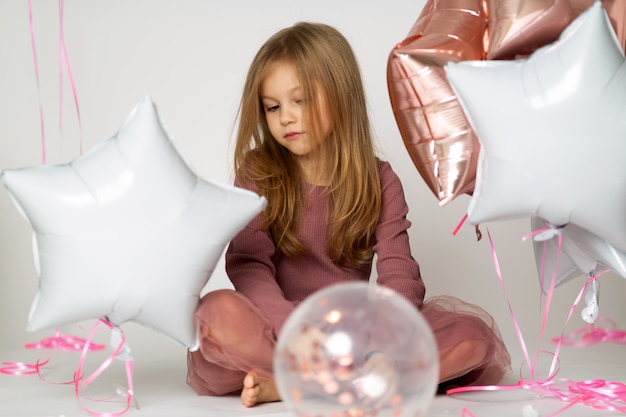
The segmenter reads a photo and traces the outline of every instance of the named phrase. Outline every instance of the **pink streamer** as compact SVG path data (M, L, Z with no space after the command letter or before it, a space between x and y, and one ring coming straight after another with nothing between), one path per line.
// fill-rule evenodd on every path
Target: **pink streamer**
M50 382L41 375L41 369L49 363L49 359L38 359L35 365L21 362L2 362L0 369L1 374L17 376L30 375L38 375L41 380L53 384L73 384L76 397L80 404L81 400L80 389L86 387L97 379L113 362L125 346L125 337L120 328L121 339L118 345L105 361L88 377L84 378L84 366L87 353L91 351L104 349L104 345L96 344L92 341L99 324L104 324L113 330L114 326L106 320L98 320L89 333L87 339L61 335L58 328L54 337L45 338L38 342L26 344L26 347L32 349L41 349L46 348L67 351L82 351L77 368L71 381L63 382ZM103 402L120 395L126 396L126 406L121 412L109 413L95 412L81 405L86 412L97 417L116 417L125 414L130 408L131 402L135 401L135 406L139 408L134 398L133 377L134 368L132 360L124 360L128 385L128 390L124 394L120 389L116 394L104 399L89 399L96 402Z
M50 349L64 351L78 351L86 348L93 351L105 349L105 345L88 342L84 339L73 336L62 335L57 327L54 336L45 338L39 341L25 344L25 348L30 349ZM41 375L41 369L50 362L48 358L44 359L39 358L35 364L20 362L2 362L2 367L0 367L0 373L8 375L12 375L17 376L38 374L41 379L45 380Z
M609 328L598 326L594 324L587 324L580 329L571 333L557 337L552 339L552 343L561 343L568 346L579 347L586 347L605 342L610 342L618 344L626 345L626 331L615 329L615 323L611 320L603 318L599 318L595 321L604 320L610 321L613 328Z
M106 345L87 342L85 339L74 336L64 335L61 334L58 328L56 328L54 336L47 337L37 342L28 343L24 346L28 349L52 349L64 351L79 351L84 349L86 344L89 350L96 351L105 349Z
M16 376L37 374L40 375L40 369L48 363L49 359L40 359L34 364L29 364L21 362L2 362L2 367L0 367L0 373L8 375Z
M121 338L120 342L111 355L88 377L84 379L83 369L85 360L89 349L87 343L82 352L77 369L74 375L75 394L78 402L81 403L80 394L80 387L86 387L91 383L108 368L125 346L125 337L120 328ZM125 365L128 388L126 395L126 403L125 408L121 411L113 413L106 413L96 412L81 405L84 411L94 416L101 417L115 417L123 415L130 409L134 394L133 383L133 375L134 369L132 360L125 360ZM112 330L115 326L106 320L101 319L96 322L86 340L91 341L99 324L104 324ZM103 400L91 400L94 401L105 401Z
M83 154L83 146L81 122L80 111L78 102L77 91L74 78L71 67L65 42L64 29L64 0L58 0L59 14L59 72L60 76L59 81L60 86L59 109L59 128L62 132L63 116L63 70L66 69L71 88L78 122L80 141L80 154Z
M456 236L458 232L464 224L468 217L468 214L465 214L462 218L459 223L455 228L452 233L453 236Z
M505 295L514 326L523 351L526 363L529 368L531 380L520 379L516 385L500 386L480 386L456 388L447 391L447 395L475 391L496 391L518 389L527 389L545 396L551 396L569 404L546 417L553 417L572 407L577 404L583 404L601 410L618 411L626 414L626 385L620 382L611 382L599 379L578 382L567 379L554 380L558 370L558 355L561 346L565 339L563 336L552 340L558 344L548 377L542 381L535 378L537 359L531 364L530 357L521 331L509 300L491 236L488 230L489 241L497 275ZM554 288L556 272L553 276L547 298L542 321L540 340L542 339L547 321L550 303ZM571 308L566 323L568 322L583 295L586 288L597 276L593 276L585 284ZM476 417L465 407L462 411L462 417ZM562 241L559 233L559 253L560 255ZM624 337L621 332L615 332L614 336ZM545 263L542 263L542 280L545 267ZM542 232L537 230L533 235Z
M46 153L46 143L44 121L43 110L43 106L41 97L41 93L39 71L38 60L37 55L34 28L33 15L32 0L28 0L29 16L29 23L31 39L31 44L33 56L34 64L34 69L36 82L39 99L39 110L40 126L41 136L42 158L42 164L46 164L47 160Z
M83 154L83 144L80 111L76 86L70 63L65 41L64 28L64 0L58 0L59 14L59 86L60 93L59 100L59 128L62 133L63 127L63 78L64 70L66 71L70 84L74 101L74 105L77 116L79 131L79 142L80 154ZM31 45L33 56L35 76L39 101L39 113L41 137L42 157L42 164L47 164L47 150L43 107L40 83L39 69L34 26L33 11L32 0L28 0L29 18L29 23L31 39Z

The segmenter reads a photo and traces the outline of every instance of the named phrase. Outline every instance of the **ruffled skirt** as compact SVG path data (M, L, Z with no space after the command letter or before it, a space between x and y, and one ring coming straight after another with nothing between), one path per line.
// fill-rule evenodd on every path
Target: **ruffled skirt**
M188 369L187 382L199 395L219 395L238 394L243 387L243 379L250 370L257 369L271 378L273 369L273 353L277 338L272 326L261 311L241 293L226 289L210 292L204 296L196 313L201 338L199 350L188 353ZM480 307L450 296L438 296L426 300L421 312L433 331L440 352L469 340L478 340L487 344L487 351L480 363L464 368L459 368L459 372L440 382L439 392L456 387L474 385L490 385L499 383L509 370L511 360L496 324L492 317Z

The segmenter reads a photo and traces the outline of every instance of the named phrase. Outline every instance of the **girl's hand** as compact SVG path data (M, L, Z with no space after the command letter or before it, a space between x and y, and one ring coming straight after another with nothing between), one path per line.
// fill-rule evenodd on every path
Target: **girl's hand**
M395 361L388 355L382 352L374 352L368 357L361 370L362 376L353 381L363 403L377 407L384 407L397 391L399 384L399 373Z
M316 379L316 375L320 373L328 373L329 367L329 362L327 353L324 346L328 339L328 335L321 331L318 327L310 326L304 326L299 333L295 334L288 340L287 345L293 369L297 369L300 373L303 379L308 380Z

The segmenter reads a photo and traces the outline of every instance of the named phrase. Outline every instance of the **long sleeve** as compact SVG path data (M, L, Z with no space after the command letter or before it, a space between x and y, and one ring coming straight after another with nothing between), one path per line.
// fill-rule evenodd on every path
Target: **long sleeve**
M419 309L423 306L425 294L425 286L420 274L419 266L416 260L412 257L408 235L407 231L411 224L407 218L408 208L401 182L388 163L381 163L380 174L382 190L382 205L379 223L376 229L376 237L377 241L374 247L374 251L378 257L376 265L378 278L376 283L390 288L402 294Z
M275 247L267 231L260 228L262 221L262 213L251 221L231 242L225 255L226 271L235 289L243 294L265 313L267 317L274 327L274 331L278 334L285 320L295 307L294 303L287 300L276 280L276 269L272 258L275 251Z

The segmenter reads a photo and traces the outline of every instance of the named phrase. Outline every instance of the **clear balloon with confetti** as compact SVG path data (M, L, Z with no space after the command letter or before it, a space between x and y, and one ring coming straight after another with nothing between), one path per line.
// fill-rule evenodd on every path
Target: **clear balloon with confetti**
M418 310L400 295L392 290L363 282L352 282L332 285L315 293L300 304L287 320L279 336L275 352L274 371L278 390L287 407L299 417L424 416L433 399L437 388L439 370L438 353L432 331Z

